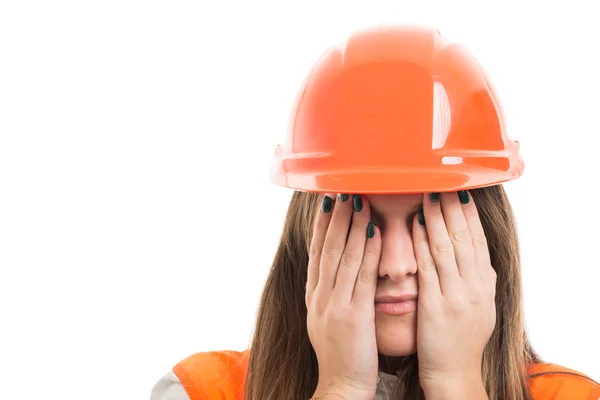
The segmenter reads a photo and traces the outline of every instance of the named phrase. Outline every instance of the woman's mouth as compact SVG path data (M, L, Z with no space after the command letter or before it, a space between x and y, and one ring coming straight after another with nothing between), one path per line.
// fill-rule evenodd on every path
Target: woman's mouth
M388 314L399 315L405 314L413 312L417 309L417 294L405 294L397 296L392 295L380 296L375 299L375 311Z

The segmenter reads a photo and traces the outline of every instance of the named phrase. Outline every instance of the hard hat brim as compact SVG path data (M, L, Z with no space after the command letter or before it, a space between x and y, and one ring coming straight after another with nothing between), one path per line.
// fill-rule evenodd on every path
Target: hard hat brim
M518 178L522 174L524 167L523 163L518 163L508 170L497 170L479 166L465 165L447 166L447 170L407 169L385 170L370 169L352 170L343 170L324 172L285 172L275 167L271 171L271 179L275 184L301 191L310 192L384 194L444 192L463 190L489 186L509 181Z

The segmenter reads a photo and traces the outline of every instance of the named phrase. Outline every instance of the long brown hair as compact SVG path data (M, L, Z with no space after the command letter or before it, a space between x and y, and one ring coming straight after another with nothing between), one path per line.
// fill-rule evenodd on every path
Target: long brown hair
M306 323L305 288L307 275L308 255L314 218L322 197L318 194L296 191L291 199L279 245L261 299L251 346L246 385L246 400L276 400L309 399L316 388L318 377L318 367L315 353L308 336ZM502 185L470 190L479 211L480 218L487 237L492 263L497 273L497 286L496 303L497 319L496 326L483 355L482 375L490 400L531 400L527 383L527 364L541 362L530 345L524 328L520 268L520 256L516 226L511 206ZM397 373L401 380L393 398L410 399L424 399L418 380L418 359L416 353L404 358Z

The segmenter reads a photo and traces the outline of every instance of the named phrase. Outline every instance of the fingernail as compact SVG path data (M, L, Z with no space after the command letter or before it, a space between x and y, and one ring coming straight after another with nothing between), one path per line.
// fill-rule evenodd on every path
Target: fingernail
M354 209L356 212L360 212L362 210L363 206L362 200L360 195L353 195L353 203Z
M371 222L368 224L367 231L368 238L372 238L373 237L375 233L374 226L375 226L374 223Z
M419 224L423 226L425 225L425 221L423 212L422 210L418 212L418 220Z
M431 193L429 194L430 200L434 203L436 203L439 199L440 193Z
M458 195L459 199L462 204L468 204L469 202L469 196L468 191L458 191Z
M330 212L332 208L332 200L329 196L325 195L322 202L322 212L326 214Z
M345 202L349 197L349 194L339 194L338 196L341 202Z

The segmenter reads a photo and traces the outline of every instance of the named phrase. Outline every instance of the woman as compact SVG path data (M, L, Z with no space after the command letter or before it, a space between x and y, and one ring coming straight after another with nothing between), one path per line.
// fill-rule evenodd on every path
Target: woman
M274 263L264 289L251 348L244 352L222 351L198 353L182 361L153 388L152 400L181 399L429 399L547 399L598 400L600 385L582 373L541 361L528 343L523 321L518 239L512 210L501 183L521 176L524 167L516 143L506 136L500 105L483 70L464 48L426 27L402 26L357 32L345 43L327 53L316 65L301 90L285 146L278 147L271 177L275 183L295 189Z

